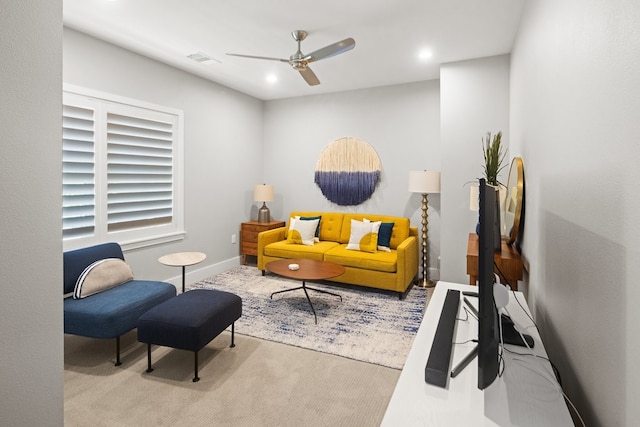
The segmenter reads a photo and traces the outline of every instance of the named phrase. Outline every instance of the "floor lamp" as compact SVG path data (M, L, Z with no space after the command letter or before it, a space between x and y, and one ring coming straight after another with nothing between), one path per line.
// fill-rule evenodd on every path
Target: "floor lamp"
M440 172L422 170L424 171L410 171L409 178L409 192L422 194L422 241L421 245L422 251L422 265L423 271L421 283L421 287L432 287L436 284L428 279L428 256L427 237L428 223L427 219L428 203L428 194L440 193Z

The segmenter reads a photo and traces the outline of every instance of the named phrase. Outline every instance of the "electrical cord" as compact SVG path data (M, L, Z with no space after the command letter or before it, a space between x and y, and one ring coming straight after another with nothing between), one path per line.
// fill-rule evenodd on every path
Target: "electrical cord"
M543 374L533 369L531 370L539 374L548 380L553 384L557 383L560 392L580 421L582 426L587 427L579 412L571 400L563 390L561 378L559 371L553 362L548 358L530 353L524 353L514 352L505 348L502 342L502 334L501 321L500 323L500 332L501 348L509 352L522 356L527 356L539 358L548 361L553 371L555 381L547 376L548 372L541 366L540 367L543 372ZM504 280L504 282L508 288L512 293L514 298L524 313L530 320L537 331L539 336L541 335L537 324L522 304L503 273L495 261L494 262L495 268ZM521 332L516 327L516 330L520 335L526 346L530 351L534 351L529 346ZM499 354L499 363L504 363L502 351ZM501 377L503 372L499 372ZM505 311L509 312L505 307Z
M462 320L464 320L465 321L469 319L469 317L473 317L475 320L479 320L477 316L468 309L465 307L463 307L463 311L464 310L466 314L466 318Z
M464 310L466 314L465 318L457 317L456 316L456 320L461 321L465 321L465 322L469 320L469 311L465 308L467 307L463 307L463 311Z

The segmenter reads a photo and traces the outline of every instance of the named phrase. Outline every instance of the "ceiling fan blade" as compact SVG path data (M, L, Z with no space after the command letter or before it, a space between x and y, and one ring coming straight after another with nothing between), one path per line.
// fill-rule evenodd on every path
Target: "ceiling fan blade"
M280 58L268 57L249 55L228 53L227 53L226 54L226 55L239 57L255 59L268 60L278 61L282 62L289 63L289 60Z
M355 47L355 42L353 38L348 38L343 40L327 46L305 55L304 59L308 62L312 62L331 57L349 51Z
M306 68L299 70L299 72L304 79L310 86L314 86L320 84L319 80L315 74L310 68L306 67Z

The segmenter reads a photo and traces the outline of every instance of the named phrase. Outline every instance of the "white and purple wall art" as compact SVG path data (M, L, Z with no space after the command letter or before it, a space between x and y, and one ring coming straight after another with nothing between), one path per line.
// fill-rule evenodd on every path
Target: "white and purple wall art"
M332 142L325 148L317 162L315 172L315 182L321 190L323 195L329 200L341 206L348 206L359 205L371 197L380 179L381 163L376 151L366 142L354 137L343 137Z

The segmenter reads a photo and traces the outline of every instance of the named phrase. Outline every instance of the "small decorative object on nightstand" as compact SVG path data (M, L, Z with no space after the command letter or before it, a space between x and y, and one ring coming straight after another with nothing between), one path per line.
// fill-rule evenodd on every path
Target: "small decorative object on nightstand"
M240 244L240 251L243 256L243 263L246 263L246 255L257 256L258 235L260 232L286 226L284 221L271 221L267 222L251 221L241 223Z
M421 286L426 287L430 287L434 286L434 282L428 280L428 259L427 236L427 218L428 202L427 193L440 193L440 172L422 170L424 171L410 171L409 180L409 191L415 193L422 193L422 256L423 276Z
M270 202L274 200L274 187L271 185L263 184L261 185L256 185L254 189L254 201L262 201L263 203L262 207L258 210L258 223L266 223L270 222L270 212L266 204L267 201Z

